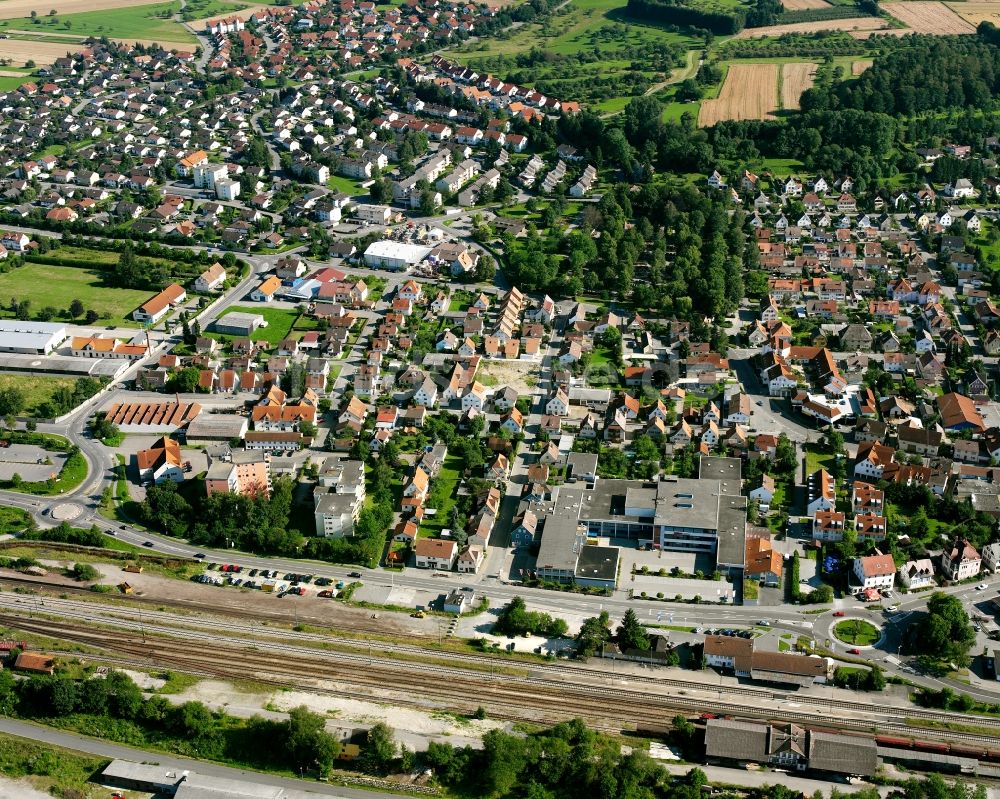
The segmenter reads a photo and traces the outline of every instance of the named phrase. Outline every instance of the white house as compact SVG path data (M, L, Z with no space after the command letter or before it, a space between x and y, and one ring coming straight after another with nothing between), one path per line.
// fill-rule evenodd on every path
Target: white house
M426 568L447 571L451 571L455 564L457 557L457 545L455 541L439 539L423 538L417 540L414 546L415 565L419 568Z
M891 590L894 584L896 569L892 556L879 553L874 555L857 558L853 562L853 572L855 581L852 587L856 592L871 590Z
M546 414L553 416L566 416L569 411L569 399L565 391L560 387L551 398L546 402Z

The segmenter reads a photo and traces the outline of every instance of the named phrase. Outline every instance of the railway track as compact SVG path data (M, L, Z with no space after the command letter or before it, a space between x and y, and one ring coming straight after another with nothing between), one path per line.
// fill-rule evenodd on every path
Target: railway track
M538 675L548 675L565 679L572 676L584 677L603 682L608 679L608 671L574 664L551 664L501 660L494 656L452 652L414 645L365 641L333 635L285 630L272 630L256 625L227 622L225 628L227 635L243 635L263 645L276 645L287 651L293 648L290 640L333 645L355 649L370 644L373 649L382 647L396 654L412 655L414 659L446 656L451 663L475 665L486 671L495 667L508 670L512 667L523 667ZM659 686L667 686L690 691L701 690L729 696L775 703L806 703L821 704L830 711L840 710L883 717L896 711L898 716L945 722L974 723L978 717L985 724L992 724L996 719L931 709L895 707L844 699L798 695L794 693L730 685L701 683L677 678L629 674L629 682ZM56 608L59 615L88 622L103 622L118 626L124 621L152 630L153 621L183 630L197 627L218 636L219 620L183 617L160 611L133 610L127 607L95 606L70 600L46 598L45 610L52 612ZM0 609L20 604L17 596L0 594ZM331 657L333 651L313 649ZM307 652L307 648L301 647L296 651Z
M802 724L833 726L854 732L913 732L903 717L887 715L885 707L870 718L830 718L828 711L807 712L786 707L764 707L700 697L660 694L577 681L573 683L538 674L498 676L434 664L402 664L390 658L339 651L319 650L261 641L247 642L215 637L212 651L205 650L204 634L127 622L119 625L129 636L71 622L32 620L0 614L0 623L22 630L81 643L184 670L193 670L219 677L244 679L250 676L285 686L291 680L307 680L306 689L355 697L357 692L345 686L369 688L380 701L386 701L387 687L413 692L410 698L427 706L432 698L454 705L457 699L464 708L485 702L514 716L516 708L526 708L518 718L537 720L539 710L549 710L554 718L583 717L591 721L614 722L627 717L638 726L668 727L676 712L706 712L764 720L775 718ZM951 739L995 744L1000 738L1000 729L995 736L940 730L925 732ZM321 682L334 682L335 686L322 686Z

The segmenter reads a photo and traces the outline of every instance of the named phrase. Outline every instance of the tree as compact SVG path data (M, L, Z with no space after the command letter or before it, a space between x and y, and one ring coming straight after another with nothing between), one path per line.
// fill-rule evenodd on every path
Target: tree
M23 393L15 387L0 389L0 417L19 414L24 408L26 403L26 399Z
M610 639L610 617L607 611L603 611L597 616L588 618L584 620L576 637L578 655L582 657L589 657L601 650Z
M935 659L952 662L965 666L968 661L968 651L976 639L975 632L959 598L936 591L927 602L927 615L918 623L914 640L916 651Z
M81 300L75 297L72 301L69 307L69 316L74 319L79 317L84 313L85 309Z
M340 751L340 743L325 730L325 720L321 715L310 712L304 704L289 711L289 719L284 723L285 729L283 743L287 756L292 765L299 768L316 768L322 773L327 772Z
M359 767L366 773L380 775L389 774L396 756L396 746L392 729L380 721L369 729L366 743L358 758Z
M200 373L196 367L185 367L172 375L167 382L167 390L171 392L188 393L193 393L197 388L199 383Z
M787 473L793 472L796 466L796 456L795 447L786 434L780 433L777 444L775 460L777 468L782 472Z
M649 650L650 642L645 629L639 621L635 611L630 608L626 612L617 631L616 636L619 647L622 651L633 650Z
M88 309L85 314L85 323L90 325L96 322L99 318L98 313L92 309Z

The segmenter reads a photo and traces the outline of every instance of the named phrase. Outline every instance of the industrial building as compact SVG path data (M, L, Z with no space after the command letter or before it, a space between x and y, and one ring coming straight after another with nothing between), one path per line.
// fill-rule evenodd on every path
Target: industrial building
M130 402L128 403L115 403L107 410L107 420L114 424L124 433L149 433L170 434L185 426L201 413L202 407L197 403L171 402Z
M46 375L59 375L75 377L89 377L114 381L129 368L131 362L127 360L82 358L70 356L52 355L45 357L39 357L40 354L0 353L0 367L3 371L35 373ZM0 339L4 335L0 330Z
M554 488L551 502L536 503L532 509L543 523L536 570L539 577L563 582L587 580L580 570L583 549L599 539L624 539L663 550L714 554L718 570L734 573L743 572L745 557L747 499L741 495L741 466L737 458L702 457L698 480L672 477L656 481L593 478L584 482L568 484ZM601 583L615 585L602 578Z
M427 257L433 248L427 246L397 242L390 240L384 240L371 243L364 253L365 263L370 267L388 269L394 271L408 271Z
M217 333L240 336L251 336L258 328L266 326L265 318L259 314L235 312L219 318L213 322L213 330Z
M113 760L101 773L101 782L124 789L180 799L315 799L317 794L310 791L290 789L281 786L245 780L205 775L189 770L181 770L171 766L118 760ZM345 743L342 758L358 748L354 745ZM231 773L236 774L236 769L229 769Z
M68 337L65 326L57 323L4 320L0 322L0 352L25 354L50 355Z
M229 441L235 439L242 439L248 431L248 417L238 414L214 413L200 414L189 422L186 434L187 443L210 441Z

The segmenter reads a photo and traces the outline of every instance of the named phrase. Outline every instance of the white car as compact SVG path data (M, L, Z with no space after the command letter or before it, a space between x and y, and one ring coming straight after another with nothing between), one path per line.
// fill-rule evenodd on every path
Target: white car
M989 587L987 583L983 583L976 586L976 590L983 591L981 590L985 590Z

